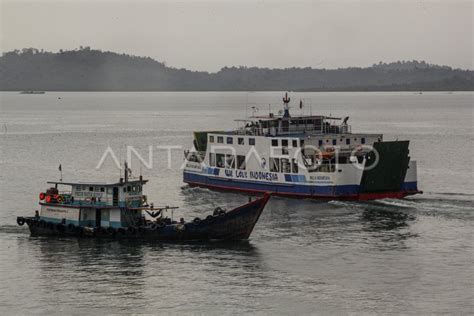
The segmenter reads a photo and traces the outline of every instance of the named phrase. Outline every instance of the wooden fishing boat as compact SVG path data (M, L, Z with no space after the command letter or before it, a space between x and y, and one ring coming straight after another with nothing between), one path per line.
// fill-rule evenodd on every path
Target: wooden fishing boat
M148 182L141 177L136 180L129 180L127 170L124 178L115 183L79 182L47 182L55 185L39 195L40 210L35 212L35 216L29 217L17 217L17 223L21 226L27 224L32 236L62 236L100 238L141 239L165 241L218 240L241 240L248 239L270 196L266 194L262 197L228 211L216 207L213 213L202 219L195 218L187 223L182 217L179 221L173 220L173 210L178 207L156 207L152 204L148 204L146 196L142 194L143 186ZM58 187L64 185L72 187L69 191L59 191ZM166 211L171 211L171 217L164 216ZM146 213L151 216L146 217Z

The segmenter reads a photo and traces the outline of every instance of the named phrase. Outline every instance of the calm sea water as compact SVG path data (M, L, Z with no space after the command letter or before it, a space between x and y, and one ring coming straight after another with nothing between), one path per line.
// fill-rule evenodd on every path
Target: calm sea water
M167 162L168 153L158 146L191 147L193 130L231 129L237 126L233 119L243 118L251 106L258 106L260 113L279 109L282 93L47 93L43 95L21 95L17 93L1 93L0 140L0 314L56 313L256 313L402 313L473 313L474 292L473 119L473 93L292 93L293 100L305 99L305 112L350 116L353 132L383 132L386 139L411 139L410 156L418 161L419 185L425 194L401 200L384 200L372 202L324 202L272 198L248 242L172 244L62 239L31 238L26 227L16 227L15 216L30 215L37 207L37 194L46 188L45 181L59 179L58 166L61 162L65 180L116 180L120 174L109 156L99 171L96 167L108 146L122 161L126 156L126 145L133 146L148 163L149 146L152 146L153 169L141 168L144 176L151 180L146 189L151 202L180 206L177 216L204 216L216 206L230 208L246 202L247 196L190 188L182 183L182 150L172 149L170 169ZM139 174L140 164L136 158L132 163L135 174Z

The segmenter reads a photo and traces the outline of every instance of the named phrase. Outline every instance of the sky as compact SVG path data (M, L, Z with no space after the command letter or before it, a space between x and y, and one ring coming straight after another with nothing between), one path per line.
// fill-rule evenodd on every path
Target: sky
M465 69L474 69L474 32L473 27L474 1L447 0L443 1L336 0L330 1L255 1L251 0L215 1L145 1L141 0L127 1L98 0L94 1L64 0L51 1L39 0L0 0L0 48L3 52L29 47L54 51L90 46L90 48L151 57L173 67L214 72L225 66L253 66L275 68L297 67L334 68L354 66L359 67L369 66L380 61L418 60Z

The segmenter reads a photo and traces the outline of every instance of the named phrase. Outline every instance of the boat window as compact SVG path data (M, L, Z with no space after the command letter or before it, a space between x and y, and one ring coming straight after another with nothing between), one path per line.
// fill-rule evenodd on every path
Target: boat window
M227 144L233 144L233 138L231 137L227 137Z
M105 188L103 187L101 187L100 190L100 192L105 192Z
M340 156L339 159L338 163L341 164L346 164L348 163L348 159L347 156Z
M337 144L337 140L335 139L333 139L332 142L333 145L336 145Z
M244 145L244 138L238 138L238 144L240 145Z
M323 141L321 140L318 141L318 146L321 147L323 145Z
M290 173L291 171L291 167L289 161L290 160L286 158L282 158L281 161L281 172L286 173Z
M272 146L274 147L278 147L278 139L272 139Z
M255 138L249 138L249 145L254 146L255 144Z
M226 155L226 168L233 169L235 168L235 156L233 155Z
M292 161L292 173L298 173L298 163L297 159L293 158Z
M216 163L216 158L215 153L209 153L209 163L211 167L215 167Z
M209 136L209 141L210 143L214 143L214 136Z
M142 191L142 186L140 185L137 186L137 191L140 192Z
M223 143L223 137L222 136L218 136L217 138L217 142L219 143Z
M289 153L288 148L286 147L282 147L282 155L288 155Z
M126 192L126 187L123 187L123 192Z
M95 190L94 189L91 185L89 188L89 192L90 190L91 192Z
M346 140L346 144L349 145L350 145L350 138L347 138Z
M365 144L365 139L363 136L361 139L361 144Z
M270 171L273 172L279 172L280 163L279 158L270 158Z
M288 147L288 140L287 139L283 139L282 142L282 146L284 147Z
M237 155L237 169L244 170L246 169L245 156L241 155Z
M225 164L225 155L223 154L216 154L216 166L220 168L224 168Z
M292 145L294 148L298 147L298 143L296 139L295 139L293 140L292 141Z
M132 192L136 192L136 187L134 184L132 187Z
M76 186L75 189L76 187L76 191L81 191L82 187L80 186Z

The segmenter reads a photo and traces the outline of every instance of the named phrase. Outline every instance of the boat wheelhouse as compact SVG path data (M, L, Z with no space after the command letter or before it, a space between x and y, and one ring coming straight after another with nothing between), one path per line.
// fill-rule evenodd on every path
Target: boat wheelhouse
M85 182L73 182L51 181L47 183L54 185L45 192L40 193L40 203L39 217L46 222L57 223L62 223L66 225L72 224L77 226L92 227L114 228L127 227L135 224L142 216L142 208L147 205L147 199L143 192L143 187L148 181L141 178L136 180L122 179L117 183Z
M382 134L364 133L353 133L351 127L348 123L349 117L342 118L322 115L307 115L291 116L289 109L290 99L287 94L283 97L284 109L278 114L270 113L266 116L253 116L245 120L240 120L243 126L233 131L194 132L194 150L185 152L186 163L183 175L184 181L192 186L199 186L217 189L245 192L271 192L278 195L294 197L306 197L319 199L373 199L390 197L399 198L420 192L417 187L416 162L409 159L409 141L384 141Z

